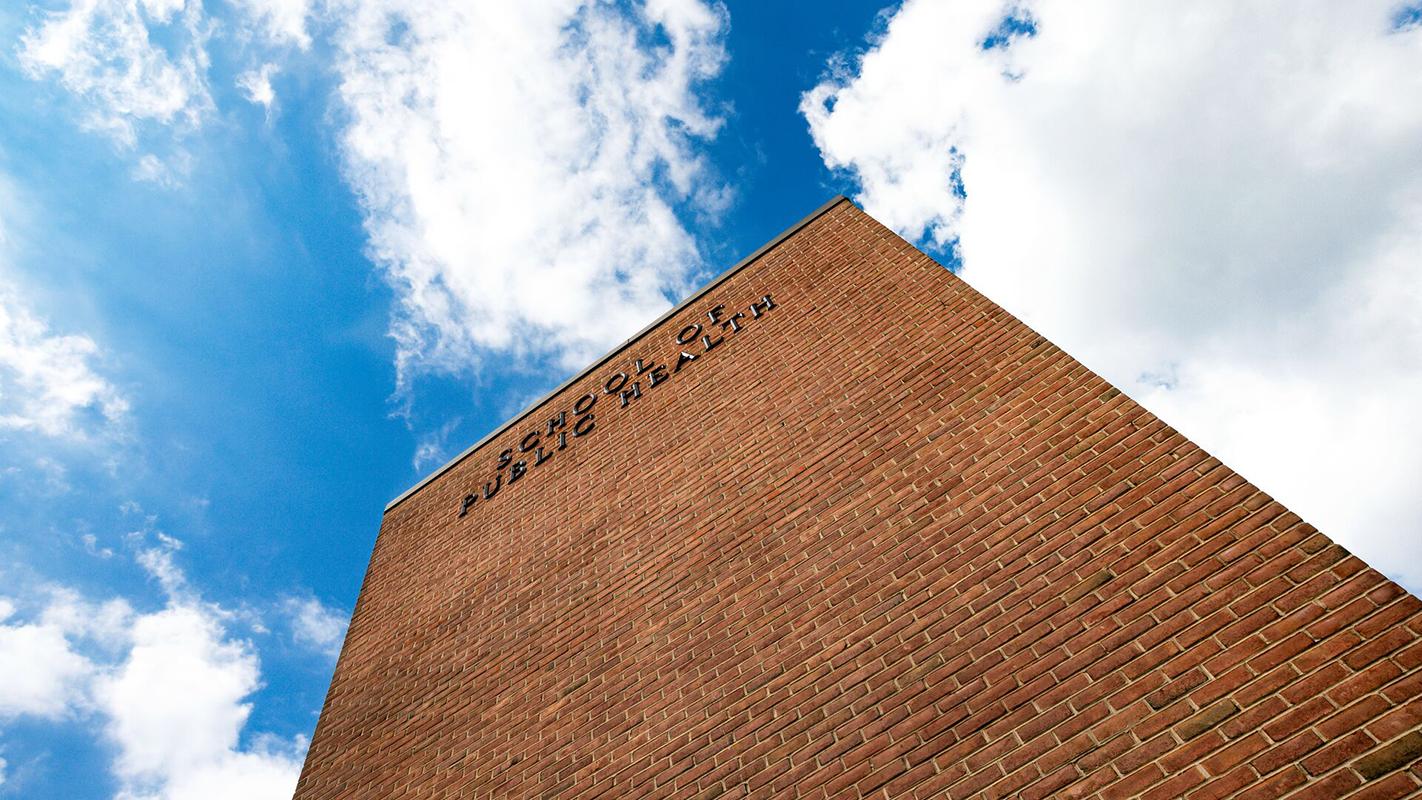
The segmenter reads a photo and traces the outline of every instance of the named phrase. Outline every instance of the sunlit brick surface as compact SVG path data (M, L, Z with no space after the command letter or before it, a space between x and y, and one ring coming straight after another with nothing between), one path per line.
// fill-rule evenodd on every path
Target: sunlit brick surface
M297 794L297 798L586 797L1400 797L1418 794L1422 775L1422 605L846 201L840 202L387 513ZM596 428L461 516L462 499L497 474L498 454L591 391ZM609 374L674 361L682 348L702 355L624 407L602 390ZM743 327L708 354L673 339L717 304L747 312ZM769 292L777 306L752 319L748 305Z

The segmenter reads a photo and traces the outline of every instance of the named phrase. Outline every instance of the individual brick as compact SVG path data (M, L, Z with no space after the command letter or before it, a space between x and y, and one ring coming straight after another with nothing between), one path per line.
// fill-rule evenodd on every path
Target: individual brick
M1389 743L1353 762L1351 766L1366 780L1373 780L1393 771L1408 765L1422 757L1422 731L1415 731Z

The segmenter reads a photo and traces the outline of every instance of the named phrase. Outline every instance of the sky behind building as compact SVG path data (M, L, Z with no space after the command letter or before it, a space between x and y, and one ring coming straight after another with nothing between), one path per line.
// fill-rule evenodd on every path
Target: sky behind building
M287 797L316 717L385 502L834 193L844 193L1386 574L1422 589L1422 420L1422 52L1422 7L1399 2L1195 3L1185 12L1124 2L698 3L471 3L437 0L60 0L6 7L0 22L0 676L0 797Z

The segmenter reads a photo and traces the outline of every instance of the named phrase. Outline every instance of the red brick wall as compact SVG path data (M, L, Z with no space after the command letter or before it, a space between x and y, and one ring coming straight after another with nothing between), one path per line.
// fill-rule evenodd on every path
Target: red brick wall
M1422 785L1422 605L849 203L843 201L632 344L387 513L298 791L297 798L490 797L1407 797ZM741 311L768 292L777 305L716 346L673 373L677 333L718 304ZM665 365L667 378L622 409L603 383L638 360ZM544 423L594 392L592 430L559 446ZM545 459L510 484L498 456L538 428ZM502 488L461 515L462 499L498 473Z

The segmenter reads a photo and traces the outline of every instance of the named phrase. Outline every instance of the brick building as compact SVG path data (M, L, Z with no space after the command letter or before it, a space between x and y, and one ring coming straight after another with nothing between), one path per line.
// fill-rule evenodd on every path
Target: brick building
M1422 604L842 198L831 202L389 506L299 786L297 798L584 797L1309 797L1395 798L1422 792Z

